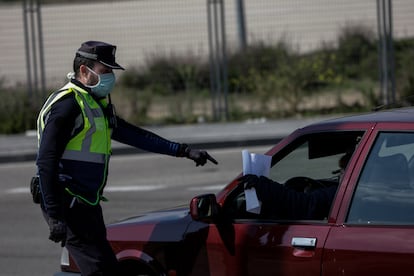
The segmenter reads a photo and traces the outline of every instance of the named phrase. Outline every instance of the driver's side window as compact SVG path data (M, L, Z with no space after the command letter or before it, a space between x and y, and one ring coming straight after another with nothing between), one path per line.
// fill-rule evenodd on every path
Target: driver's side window
M340 173L339 160L344 153L340 153L311 159L309 155L309 144L307 140L305 142L288 154L271 168L270 173L270 178L275 181L282 184L286 183L290 179L296 177L305 177L315 179L334 180L338 178Z
M308 134L300 137L275 154L272 158L272 164L269 177L272 181L270 190L271 196L266 196L267 202L262 202L262 206L266 206L260 215L256 215L246 211L245 204L244 187L239 187L233 191L233 195L229 197L228 206L226 213L233 218L238 219L249 219L253 218L268 219L291 219L300 218L305 212L296 209L304 208L313 209L318 209L318 213L328 214L330 209L331 202L324 202L321 205L315 204L316 198L322 198L310 193L327 188L331 192L336 190L346 166L361 138L364 133L360 131L337 131L333 132L325 132ZM275 200L273 196L283 195L281 200ZM278 214L269 213L269 210L277 210ZM301 193L297 196L292 196L292 193ZM320 216L309 219L314 219L321 220ZM312 206L306 205L312 201ZM276 190L272 187L277 185ZM282 213L281 210L288 210ZM313 199L308 198L313 195ZM307 220L311 216L306 216ZM323 206L324 210L319 209ZM265 208L267 212L263 211Z
M330 185L338 183L346 168L347 164L362 136L364 132L354 131L336 131L334 132L325 132L306 135L299 138L273 157L272 165L269 176L272 180L281 184L287 184L291 183L293 179L309 179L318 182L324 186L324 184Z

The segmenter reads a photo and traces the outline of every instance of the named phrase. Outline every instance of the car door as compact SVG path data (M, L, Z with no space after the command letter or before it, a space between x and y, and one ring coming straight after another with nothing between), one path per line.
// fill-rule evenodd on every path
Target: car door
M286 217L282 219L266 214L256 215L245 211L243 187L237 187L228 197L223 207L224 220L209 226L206 248L208 259L209 275L321 275L321 264L324 246L332 225L328 220L329 208L324 218L301 220ZM275 185L291 185L290 189L297 189L297 193L303 193L310 184L339 185L340 171L338 163L341 157L351 149L353 151L363 135L363 131L336 131L310 134L299 137L273 156L272 166L269 178L275 181ZM318 180L319 184L300 181L305 178ZM327 141L337 140L336 147L327 146ZM316 189L321 187L310 187Z
M323 275L412 275L414 270L414 132L407 129L414 129L411 124L400 125L396 127L388 124L380 124L370 138L368 144L373 146L365 149L358 161L353 175L350 180L339 214L336 226L332 228L327 239L323 260Z
M208 264L209 269L202 272L198 271L196 275L298 275L302 274L311 275L320 275L320 264L322 256L323 245L329 230L329 225L326 223L306 223L294 225L267 221L252 220L248 221L237 221L231 225L228 225L228 229L220 229L220 226L211 225L207 245Z

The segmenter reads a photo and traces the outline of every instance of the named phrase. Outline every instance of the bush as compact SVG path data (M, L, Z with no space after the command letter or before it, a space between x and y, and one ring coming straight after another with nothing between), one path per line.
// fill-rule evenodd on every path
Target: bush
M19 133L29 129L33 129L36 127L36 123L38 111L38 105L28 96L27 92L22 89L18 88L8 89L0 86L0 93L2 96L2 101L0 101L0 133L6 134Z
M338 38L337 59L337 64L338 70L345 78L352 79L361 79L365 78L374 79L378 79L378 51L377 47L378 43L372 30L364 26L358 25L350 25L343 28Z
M145 67L131 69L126 72L121 79L121 85L130 88L141 90L147 89L152 90L155 94L162 95L178 94L195 88L200 89L206 89L209 85L208 65L199 62L197 58L188 55L185 57L179 57L175 56L167 57L153 56Z
M283 42L279 42L276 46L268 45L262 42L258 42L257 44L251 45L244 51L233 53L228 56L228 69L229 89L230 93L254 93L256 87L249 77L252 73L257 73L261 75L266 74L272 75L276 73L289 63L289 59L292 54L287 43Z
M409 103L414 104L414 47L414 39L413 38L409 39L404 39L394 42L395 56L396 80L397 91L400 95L403 100Z

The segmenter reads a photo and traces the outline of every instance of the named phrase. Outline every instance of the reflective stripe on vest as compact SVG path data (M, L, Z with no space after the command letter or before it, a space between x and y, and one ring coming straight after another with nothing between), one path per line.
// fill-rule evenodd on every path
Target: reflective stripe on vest
M69 85L66 85L60 90L51 94L44 104L41 110L37 119L37 130L38 146L40 146L40 142L42 137L43 131L48 118L47 117L51 108L53 104L54 103L67 94L71 92L72 91L69 91L67 87Z

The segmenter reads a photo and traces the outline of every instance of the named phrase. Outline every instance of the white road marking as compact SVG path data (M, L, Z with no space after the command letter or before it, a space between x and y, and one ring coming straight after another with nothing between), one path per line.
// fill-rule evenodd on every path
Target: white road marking
M160 190L168 187L165 185L142 185L140 186L121 186L107 187L105 188L105 192L140 192ZM210 186L196 187L190 187L186 188L186 190L191 191L217 191L222 189L224 185L208 185ZM16 188L12 188L4 190L5 195L6 194L29 194L30 192L29 188L27 187L20 187Z
M152 191L162 189L166 187L165 185L141 185L139 186L121 186L107 187L105 188L105 192L125 192L144 191Z
M25 187L22 187L18 188L13 188L5 190L5 193L8 194L15 194L30 193L30 192L29 188Z
M208 185L210 186L195 187L191 187L187 188L187 190L192 191L212 191L216 190L217 191L221 190L224 186L222 185Z

